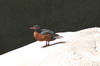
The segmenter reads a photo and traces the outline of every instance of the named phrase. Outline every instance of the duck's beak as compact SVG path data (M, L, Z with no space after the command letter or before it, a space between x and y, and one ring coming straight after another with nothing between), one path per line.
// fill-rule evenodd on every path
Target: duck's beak
M30 29L37 29L34 27L30 27Z

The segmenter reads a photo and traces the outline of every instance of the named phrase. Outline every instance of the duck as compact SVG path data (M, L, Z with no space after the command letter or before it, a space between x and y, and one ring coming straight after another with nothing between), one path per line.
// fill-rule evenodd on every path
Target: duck
M51 45L49 44L51 40L52 42L53 40L61 38L61 36L60 36L53 31L48 29L42 29L39 25L35 25L32 27L29 28L34 30L33 35L34 38L38 41L46 41L46 42L45 46L42 47L46 47Z

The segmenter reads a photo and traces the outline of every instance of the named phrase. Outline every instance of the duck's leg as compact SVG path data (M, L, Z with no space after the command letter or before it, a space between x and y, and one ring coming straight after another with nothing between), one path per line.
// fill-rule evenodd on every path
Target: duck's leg
M49 41L46 41L46 45L44 46L43 47L43 48L49 46Z
M46 42L48 42L47 46L49 46L49 41Z
M46 41L46 45L44 46L49 46L49 41Z
M46 45L44 46L48 46L48 41L46 41Z

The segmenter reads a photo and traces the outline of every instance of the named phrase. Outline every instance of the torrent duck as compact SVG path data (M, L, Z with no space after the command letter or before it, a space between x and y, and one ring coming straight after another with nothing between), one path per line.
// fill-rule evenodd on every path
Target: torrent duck
M34 27L30 27L30 29L34 29L35 30L33 34L34 38L39 41L46 41L46 45L42 47L44 47L49 46L49 42L54 40L58 38L58 39L62 36L60 36L57 34L56 34L52 31L48 29L43 29L39 26L37 25L32 26Z

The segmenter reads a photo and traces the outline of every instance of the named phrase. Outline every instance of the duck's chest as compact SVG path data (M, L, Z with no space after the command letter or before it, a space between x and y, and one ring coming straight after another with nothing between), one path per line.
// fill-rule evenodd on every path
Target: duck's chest
M40 36L41 36L38 32L34 32L33 35L36 40L39 40Z
M43 41L48 41L52 40L52 35L49 34L43 35L37 32L34 32L33 35L36 40Z

